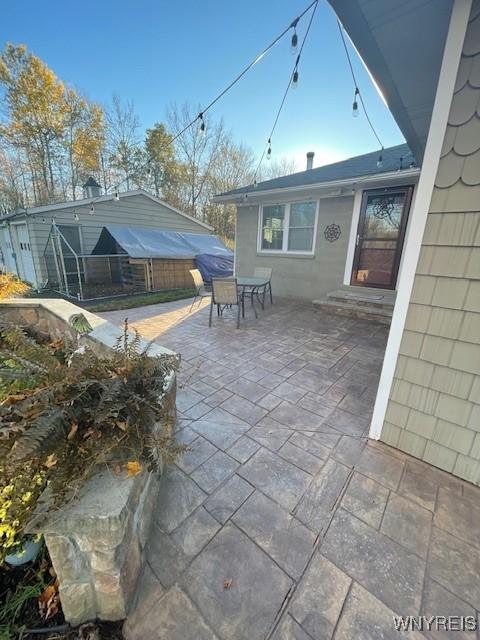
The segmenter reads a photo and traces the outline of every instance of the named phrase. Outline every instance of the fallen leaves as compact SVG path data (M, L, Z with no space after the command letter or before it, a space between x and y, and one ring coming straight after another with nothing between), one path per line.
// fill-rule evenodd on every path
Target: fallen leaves
M74 422L73 422L70 430L67 437L67 440L72 440L75 436L78 430L78 423Z
M38 599L40 613L43 619L48 620L58 613L60 605L58 590L58 579L54 579L56 580L50 585L46 587Z
M55 453L49 454L44 464L45 467L50 468L54 467L57 463L58 459Z
M133 477L140 473L142 469L142 465L137 461L128 461L125 466L127 471L127 477Z

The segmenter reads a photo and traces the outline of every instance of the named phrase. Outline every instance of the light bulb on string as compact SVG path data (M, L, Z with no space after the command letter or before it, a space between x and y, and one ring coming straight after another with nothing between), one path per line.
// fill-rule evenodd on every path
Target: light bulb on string
M201 135L205 135L206 126L203 117L203 113L201 112L198 117L198 118L200 121L200 125L199 130Z
M299 74L297 69L295 69L295 71L293 73L291 87L293 89L297 89L298 86Z
M268 141L268 145L266 157L267 157L267 160L270 160L271 158L272 150L271 145L271 141L269 137Z
M42 221L41 221L44 225L46 222L46 221L45 217L42 217Z
M76 211L74 213L74 221L78 222L79 221L79 217Z
M290 51L292 55L296 55L298 48L298 35L297 35L295 27L294 26L294 31L291 38L291 44Z
M359 114L358 104L357 97L359 94L359 90L357 86L355 89L354 99L352 107L352 116L356 118Z
M256 179L255 177L253 184L254 189L257 188L258 184Z
M119 201L120 200L119 195L118 189L119 188L115 189L114 195L114 199L115 201Z
M383 166L383 156L382 154L383 150L383 146L377 160L377 168L382 168Z
M93 215L95 212L95 208L93 202L90 207L90 212L89 210L90 215Z

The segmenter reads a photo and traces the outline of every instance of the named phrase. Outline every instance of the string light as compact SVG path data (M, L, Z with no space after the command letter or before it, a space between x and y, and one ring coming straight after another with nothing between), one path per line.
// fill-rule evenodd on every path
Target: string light
M118 188L117 188L114 193L114 199L115 201L119 201L120 200L119 195Z
M201 135L205 135L206 125L205 127L205 122L203 118L203 114L202 112L198 115L198 119L199 119L201 123L199 129Z
M383 151L384 149L382 145L381 151L378 157L377 162L377 168L382 168L383 166Z
M74 215L74 220L78 222L79 221L79 217L77 213L76 212L75 210Z
M353 100L352 111L352 115L355 119L359 114L357 96L359 95L359 91L358 87L355 87L354 102Z
M337 24L346 56L355 89L355 96L353 106L353 114L355 117L355 110L358 115L358 110L357 95L368 123L371 130L380 145L382 152L384 148L383 144L370 118L357 82L350 55L344 35L343 28L339 20L337 18ZM376 165L380 168L383 164L383 158L381 152Z
M290 88L297 88L299 76L298 71L298 67L305 44L318 6L318 0L315 0L307 9L304 13L313 7L313 8L301 45L300 50L295 61L292 74L289 76L288 83L285 90L270 133L266 147L263 151L254 174L254 179L257 176L264 158L266 156L267 160L270 160L272 151L271 146L271 139L275 130ZM298 21L298 19L292 23L291 27L295 27Z
M400 156L399 163L398 171L399 169L399 171L403 169L404 168L403 165L403 156Z
M256 188L257 188L258 184L256 178L255 178L253 183L253 187Z
M297 36L295 25L294 27L294 31L291 38L291 44L290 51L292 55L296 55L297 54L298 46L298 34Z
M95 212L95 208L93 202L90 207L90 212L89 210L90 215L93 215Z
M179 131L163 146L158 151L158 153L168 148L200 119L200 133L204 133L206 128L203 119L204 114L219 101L232 87L236 85L245 74L262 60L265 55L293 28L294 29L302 18L306 14L315 6L314 13L318 5L318 0L312 0L306 8L285 28L252 60L248 64L213 100L204 107L201 113L188 123ZM123 184L133 177L133 174L128 174L117 186ZM151 162L151 157L142 167ZM92 201L96 201L102 196L99 196ZM304 36L302 47L305 40Z
M292 83L291 87L292 89L296 89L298 86L298 84L299 74L297 69L294 70L292 77Z
M46 222L46 221L45 217L42 217L42 221L41 221L44 225Z

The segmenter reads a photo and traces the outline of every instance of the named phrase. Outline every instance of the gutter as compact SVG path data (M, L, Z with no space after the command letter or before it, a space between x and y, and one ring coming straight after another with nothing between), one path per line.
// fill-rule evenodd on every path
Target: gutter
M247 199L280 194L293 193L301 191L334 188L338 188L371 182L375 184L382 181L402 178L413 178L420 175L421 168L416 167L412 169L406 169L399 171L384 172L379 174L373 174L365 176L360 176L326 182L320 182L273 189L259 190L252 187L247 191L241 193L217 195L210 200L216 203L241 203L245 202L245 195ZM344 194L334 194L337 195L346 195Z

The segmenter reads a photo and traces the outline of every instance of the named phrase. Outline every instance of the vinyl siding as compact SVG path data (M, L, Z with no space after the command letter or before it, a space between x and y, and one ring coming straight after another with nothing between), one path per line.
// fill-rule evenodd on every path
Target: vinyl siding
M241 275L251 275L255 267L273 267L272 286L274 295L311 300L325 298L326 294L342 286L353 210L353 196L320 198L314 256L267 255L257 252L259 206L238 206L237 211L236 250L236 274ZM325 227L333 223L340 225L341 231L340 238L334 242L326 241L324 234ZM285 202L281 198L279 202Z
M118 201L95 202L95 213L90 215L90 205L78 207L76 211L79 217L78 223L74 219L74 212L73 208L57 209L51 212L37 214L27 219L34 261L38 278L41 274L41 282L46 280L46 271L43 256L50 230L53 217L58 225L72 225L81 227L81 234L83 253L91 253L97 241L104 225L111 224L118 224L187 232L208 234L213 232L201 225L151 200L145 196L141 194L123 197ZM42 224L42 217L46 222Z
M473 483L480 485L480 183L480 30L480 1L473 2L472 14L465 41L424 236L405 328L381 439L390 444Z

